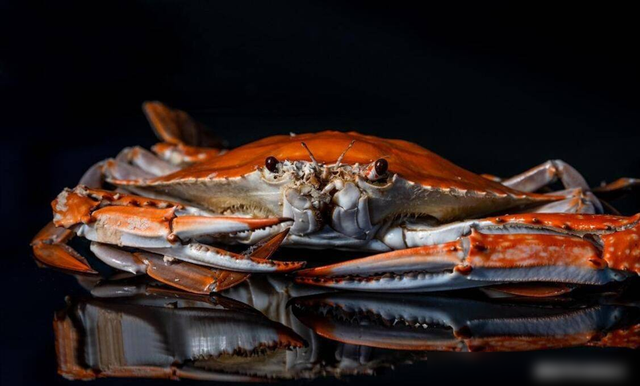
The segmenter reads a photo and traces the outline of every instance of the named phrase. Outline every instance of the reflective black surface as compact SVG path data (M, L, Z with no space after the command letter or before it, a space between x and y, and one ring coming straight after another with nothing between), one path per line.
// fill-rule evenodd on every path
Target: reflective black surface
M550 159L561 158L578 168L592 185L624 176L640 176L640 164L637 98L638 80L634 12L618 8L561 7L520 9L485 5L418 9L408 3L346 5L342 2L271 4L145 1L109 2L58 2L43 6L23 1L4 2L0 6L0 28L4 43L0 55L1 198L2 259L1 368L3 385L64 383L57 370L52 323L55 313L66 308L65 296L74 304L91 298L72 276L35 267L27 242L51 217L49 203L63 187L73 186L88 166L133 144L148 147L156 141L139 109L143 100L160 100L189 112L234 146L273 134L314 131L332 128L411 140L474 172L510 176ZM393 352L385 363L396 363L396 371L380 369L376 377L356 376L354 381L370 384L475 382L485 378L499 384L534 379L536 373L557 364L577 363L582 370L608 364L636 375L631 349L580 347L555 350L476 354L429 351L427 360L415 352ZM626 214L640 212L637 196L617 205ZM102 379L100 383L126 384L157 383L139 379ZM337 363L335 351L328 350L326 363ZM313 383L334 383L333 377L319 377ZM342 343L323 340L331 349Z
M24 270L7 280L16 289L6 294L3 311L4 351L13 368L3 374L12 382L39 383L62 382L68 379L96 379L100 383L129 384L165 382L169 379L245 382L265 381L331 383L336 379L379 384L399 379L420 383L425 377L445 383L453 375L466 380L474 374L489 374L498 384L516 379L543 380L573 368L583 369L601 365L603 379L630 379L636 375L633 359L640 342L640 313L637 300L640 280L633 279L616 286L578 289L559 298L541 299L519 298L481 289L427 294L379 294L329 291L295 284L285 276L254 276L243 284L213 296L194 295L168 288L146 277L124 277L91 260L107 279L38 268L27 251L23 256ZM303 252L311 260L321 260L327 251ZM300 254L298 250L283 250L281 254Z
M247 281L233 288L211 296L189 294L164 286L145 277L102 279L77 275L78 283L89 293L64 299L66 306L54 315L53 325L58 373L67 379L84 380L127 378L199 380L234 382L265 382L297 380L359 379L416 368L426 370L426 361L442 352L488 357L497 352L519 353L537 350L591 348L591 361L606 354L619 371L632 371L625 362L611 360L617 354L640 347L640 308L630 295L638 291L638 281L605 290L582 289L561 298L533 299L510 297L487 290L459 291L443 294L380 294L328 291L294 284L286 277L255 275ZM532 361L531 371L543 371L545 360L565 367L548 353ZM464 364L463 357L446 360ZM530 374L541 379L544 374Z

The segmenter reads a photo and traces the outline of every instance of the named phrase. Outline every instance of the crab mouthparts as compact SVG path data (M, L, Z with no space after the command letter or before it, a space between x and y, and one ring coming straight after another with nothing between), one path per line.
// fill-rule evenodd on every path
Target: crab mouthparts
M374 228L371 222L369 210L368 197L364 195L353 181L334 180L326 185L322 190L312 186L304 184L296 187L287 189L284 193L283 206L283 216L295 219L290 233L297 235L307 235L321 230L327 225L334 231L349 238L365 240Z
M313 233L318 231L323 227L324 223L322 216L322 210L324 206L324 202L317 196L315 197L311 195L303 194L297 189L289 189L284 193L283 214L286 217L291 218L295 221L290 229L291 234L303 235Z

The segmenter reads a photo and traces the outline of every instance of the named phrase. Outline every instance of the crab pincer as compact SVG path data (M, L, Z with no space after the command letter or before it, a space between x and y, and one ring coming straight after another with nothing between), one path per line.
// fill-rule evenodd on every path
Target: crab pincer
M351 290L397 292L424 292L497 285L507 283L565 283L585 285L600 285L615 281L621 281L640 272L640 214L631 217L557 214L525 214L458 223L459 230L448 228L447 233L455 240L389 252L369 257L298 271L296 281L307 284ZM430 240L429 234L438 234L442 238L442 228L409 231L424 233L420 236L410 235L416 239Z
M204 216L182 215L187 209L181 204L121 194L108 196L109 192L79 187L62 192L52 204L55 213L54 224L68 228L78 226L75 232L92 241L120 246L138 248L172 258L221 269L237 270L248 273L261 272L287 272L301 268L305 264L301 262L281 262L255 257L250 254L241 254L230 252L196 241L198 237L204 237L216 234L249 231L278 225L291 220L284 218L267 218L261 219L221 216ZM276 240L281 241L285 238L281 237Z
M225 289L246 279L251 272L288 272L303 267L305 262L285 262L268 260L288 234L288 228L262 241L243 253L234 253L194 241L198 238L223 233L250 231L279 225L289 220L285 218L266 218L262 219L220 216L196 216L188 214L195 212L181 204L79 186L75 189L62 192L52 204L55 216L53 224L42 231L33 241L34 253L37 259L47 265L82 273L96 273L83 257L65 243L76 233L92 241L91 249L98 258L114 268L136 274L146 273L160 281L192 292L203 293ZM130 252L131 247L148 252Z

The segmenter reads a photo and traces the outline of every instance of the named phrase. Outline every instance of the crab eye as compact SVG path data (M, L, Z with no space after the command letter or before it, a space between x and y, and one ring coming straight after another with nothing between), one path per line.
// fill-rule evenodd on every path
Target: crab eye
M376 161L374 165L375 170L379 177L383 175L387 172L388 168L388 161L385 159L381 158Z
M385 178L386 174L388 170L388 161L382 158L377 160L371 164L365 169L364 174L369 181L377 181Z
M270 172L275 173L277 172L278 168L278 164L280 163L277 158L273 157L274 156L270 156L266 158L265 162L265 166Z

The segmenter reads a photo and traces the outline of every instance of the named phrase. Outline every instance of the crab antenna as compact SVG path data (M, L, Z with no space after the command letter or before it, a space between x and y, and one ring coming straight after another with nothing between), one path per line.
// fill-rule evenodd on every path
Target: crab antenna
M301 142L301 144L307 151L308 152L313 163L315 168L318 169L319 169L319 165L317 161L308 147L304 142Z
M347 147L339 157L336 162L335 168L338 168L341 164L342 159L343 159L346 154L354 144L356 141L354 138Z

